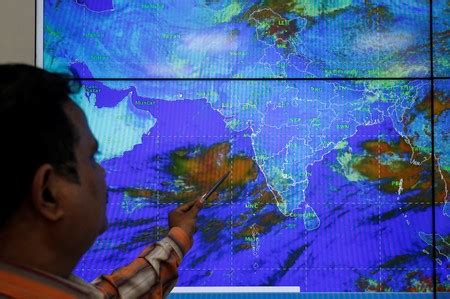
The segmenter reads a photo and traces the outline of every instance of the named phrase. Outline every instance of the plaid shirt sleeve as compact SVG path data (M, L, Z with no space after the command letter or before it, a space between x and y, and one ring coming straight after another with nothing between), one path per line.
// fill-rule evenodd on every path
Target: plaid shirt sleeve
M146 248L133 262L126 266L118 269L109 275L103 275L99 277L92 282L107 298L161 298L167 296L176 284L178 276L178 267L185 253L189 250L192 245L192 240L180 227L173 227L166 238Z

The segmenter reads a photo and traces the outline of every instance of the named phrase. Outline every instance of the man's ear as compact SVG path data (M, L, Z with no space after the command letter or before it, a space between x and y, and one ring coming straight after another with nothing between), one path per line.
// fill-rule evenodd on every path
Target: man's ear
M58 195L61 193L57 189L62 179L56 174L54 167L49 164L44 164L39 167L35 173L32 184L31 195L32 204L39 214L50 221L58 221L64 216L64 210L61 199Z

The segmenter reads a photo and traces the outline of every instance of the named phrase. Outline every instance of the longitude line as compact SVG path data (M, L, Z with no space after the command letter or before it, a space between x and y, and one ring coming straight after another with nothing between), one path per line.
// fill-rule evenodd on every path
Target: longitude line
M432 272L433 280L433 298L436 299L437 297L437 281L436 248L436 231L435 190L435 155L434 120L434 66L433 55L434 57L433 48L433 2L434 1L430 0L429 16L429 32L430 54L430 65L431 87L431 111L430 115L431 121L431 173L432 195L432 256L433 274Z

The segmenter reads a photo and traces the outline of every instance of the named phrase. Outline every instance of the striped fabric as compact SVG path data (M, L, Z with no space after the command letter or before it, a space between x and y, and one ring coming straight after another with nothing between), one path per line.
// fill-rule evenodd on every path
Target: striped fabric
M192 241L181 228L175 227L170 230L168 236L155 244L148 247L130 264L116 270L111 275L102 275L89 284L74 276L69 279L65 279L37 270L0 262L0 298L80 298L162 298L168 295L176 284L178 274L177 269L184 255L191 247Z

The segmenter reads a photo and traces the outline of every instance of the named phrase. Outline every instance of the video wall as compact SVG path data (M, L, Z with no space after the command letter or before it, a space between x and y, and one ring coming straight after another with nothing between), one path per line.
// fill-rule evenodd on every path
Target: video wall
M200 213L193 247L180 265L178 286L298 286L301 292L416 292L450 291L450 207L448 194L450 179L450 3L446 1L379 1L211 1L187 1L43 0L42 45L37 57L46 70L75 74L82 84L82 90L73 98L86 113L90 126L100 145L99 161L106 170L109 195L107 212L109 227L78 264L76 274L89 281L132 261L142 249L164 237L168 233L167 214L178 205L199 197L225 173L231 171L229 177Z

